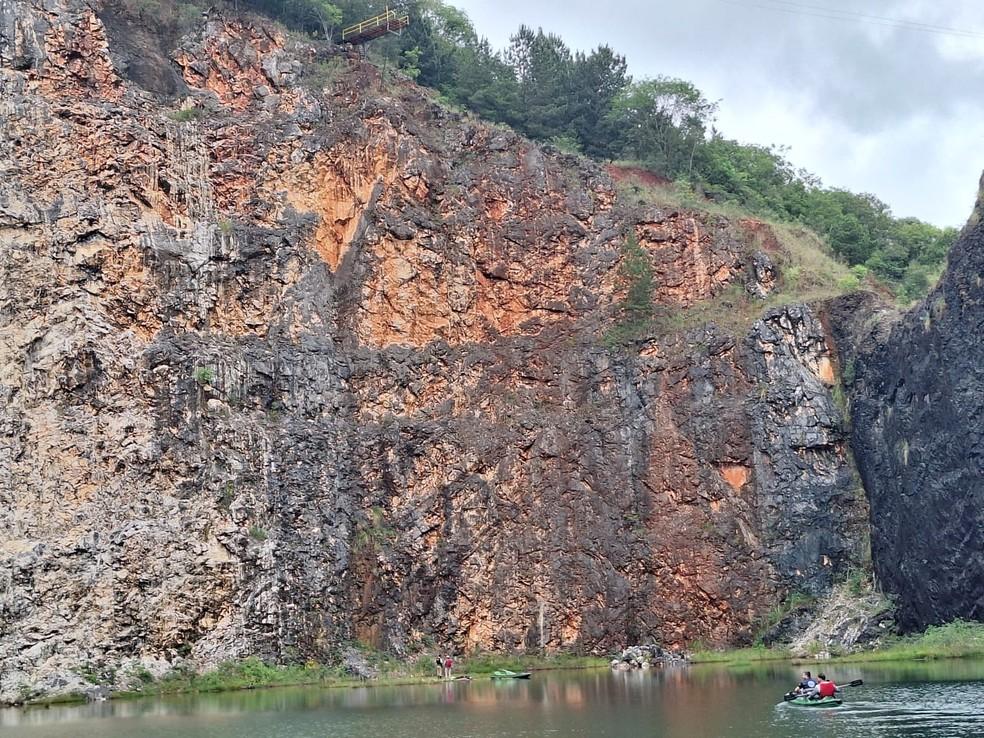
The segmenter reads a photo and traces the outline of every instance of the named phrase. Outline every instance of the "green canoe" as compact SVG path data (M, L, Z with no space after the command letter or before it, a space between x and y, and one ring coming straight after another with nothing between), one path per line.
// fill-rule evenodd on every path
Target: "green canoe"
M805 707L817 707L821 708L828 707L836 707L842 705L843 701L840 697L827 697L820 699L813 700L806 697L799 697L787 701L788 704Z
M510 670L500 669L491 674L491 679L529 679L531 676L531 672L515 672Z

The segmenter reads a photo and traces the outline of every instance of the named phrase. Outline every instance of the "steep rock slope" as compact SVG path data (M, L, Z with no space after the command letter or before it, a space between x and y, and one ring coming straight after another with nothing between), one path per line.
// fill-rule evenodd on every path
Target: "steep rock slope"
M740 227L707 213L627 206L600 169L440 108L414 87L255 22L214 18L168 53L173 68L155 75L111 43L106 29L125 38L128 24L109 7L72 0L0 1L0 399L0 658L4 698L78 686L78 664L168 666L186 657L199 666L254 653L269 659L330 658L340 644L355 639L402 654L432 641L459 648L599 651L646 637L672 644L745 642L758 619L794 588L821 592L860 556L865 515L831 388L835 377L823 327L805 306L774 308L744 337L708 328L613 349L607 341L625 285L620 267L626 233L633 228L654 272L654 300L674 310L712 298L734 285L766 295L777 277L767 256L748 247ZM338 75L326 89L310 90L299 82L319 63Z
M894 324L881 320L866 298L858 297L838 307L841 342L853 354L853 443L871 506L872 553L876 574L884 589L897 597L899 622L908 630L960 618L984 620L984 339L984 229L979 216L984 208L984 200L949 255L947 271L934 291L915 309Z

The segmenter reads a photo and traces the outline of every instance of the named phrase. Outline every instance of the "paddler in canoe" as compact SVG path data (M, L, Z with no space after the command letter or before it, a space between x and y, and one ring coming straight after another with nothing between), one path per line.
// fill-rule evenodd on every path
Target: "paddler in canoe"
M804 671L800 683L789 694L794 696L807 695L811 694L816 687L817 683L813 678L810 671Z
M826 674L818 673L819 681L810 697L812 699L834 698L836 694L842 690L831 680L827 679Z
M787 693L784 697L785 701L798 706L814 706L818 707L837 706L842 705L842 699L836 696L842 690L831 680L827 679L826 675L822 673L817 676L819 680L812 688L808 688L808 683L813 680L809 678L809 672L804 672L804 678L794 691ZM851 682L847 686L863 686L863 681L859 679Z

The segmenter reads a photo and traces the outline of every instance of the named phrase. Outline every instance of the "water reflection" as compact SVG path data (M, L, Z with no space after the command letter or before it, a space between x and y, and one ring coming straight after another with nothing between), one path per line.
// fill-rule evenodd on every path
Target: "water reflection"
M845 690L845 707L832 710L811 710L778 703L782 693L796 680L799 669L785 663L731 669L712 665L633 672L590 671L539 673L530 680L474 680L405 687L337 689L288 688L17 710L0 710L0 725L4 738L103 738L185 736L192 738L241 738L250 734L272 738L404 737L434 734L471 738L555 735L574 736L730 736L918 736L937 738L984 734L984 661L952 661L948 662L829 666L828 671L839 683L864 678L865 687Z

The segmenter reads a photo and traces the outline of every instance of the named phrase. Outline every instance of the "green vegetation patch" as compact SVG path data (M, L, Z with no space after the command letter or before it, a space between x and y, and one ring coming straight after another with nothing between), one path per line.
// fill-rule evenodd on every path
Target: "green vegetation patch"
M691 655L691 663L715 663L735 665L741 665L767 661L788 661L792 659L791 653L788 649L780 648L771 648L760 645L739 649L709 650L695 650Z
M956 620L947 624L938 626L930 626L921 634L894 637L886 640L882 647L877 650L848 655L837 659L843 661L870 661L925 660L960 658L984 657L984 623Z
M188 668L176 668L158 680L144 681L140 691L118 695L124 697L151 694L167 694L189 692L213 692L274 686L314 684L328 680L341 678L341 671L310 662L290 665L270 665L255 656L239 661L228 661L209 671L199 674Z
M653 273L647 252L641 247L634 232L630 232L624 241L621 266L619 275L624 296L618 305L615 324L605 336L605 343L610 346L619 345L643 338L652 328L656 307L652 298L653 286Z
M771 293L764 299L749 293L741 281L734 281L714 296L685 307L657 304L652 297L654 286L652 269L647 254L631 232L624 241L619 278L624 297L617 303L614 324L603 336L603 343L612 348L650 337L682 333L710 324L736 335L744 334L767 310L789 304L819 302L859 288L851 269L837 260L819 237L806 227L761 219L733 204L717 204L703 200L679 185L644 187L630 186L626 193L642 202L660 207L694 210L723 218L734 224L750 220L763 225L762 229L735 237L750 241L749 250L765 250L778 268L778 281ZM770 235L771 244L762 243L763 232Z
M189 667L176 667L159 679L155 679L145 668L137 667L128 674L131 689L112 693L113 699L130 699L153 695L204 692L215 692L287 686L314 685L325 687L346 687L365 686L365 681L348 673L341 665L328 666L313 661L281 665L270 664L257 657L250 657L243 660L224 662L214 669L199 674ZM560 654L546 657L476 654L460 660L456 659L455 674L486 674L501 668L519 670L593 668L607 667L608 659L600 657ZM407 685L439 681L434 662L437 653L420 653L416 659L407 661L356 643L347 645L356 648L379 675L370 683L381 686ZM79 701L83 696L74 694L44 701ZM95 676L97 671L89 665L79 670Z
M196 367L193 373L193 377L198 384L203 385L209 385L215 380L215 374L214 370L208 367Z
M784 600L773 607L766 615L759 624L756 640L756 646L763 646L763 640L766 634L792 613L811 608L816 604L816 598L808 593L798 591L794 591Z
M202 109L195 107L191 107L168 112L168 117L177 122L188 122L196 120L204 116L204 112Z
M490 654L476 654L463 659L456 671L473 675L488 674L501 669L521 671L598 668L610 666L610 659L606 657L592 656L582 656L570 654L558 654L546 656Z
M944 625L928 627L923 633L914 635L889 637L876 649L838 656L823 661L838 662L867 662L979 658L984 657L984 623L958 620ZM746 664L763 661L785 661L809 663L814 660L794 659L787 648L757 646L733 650L707 650L697 647L692 655L692 663ZM827 648L817 647L816 652L827 651Z

